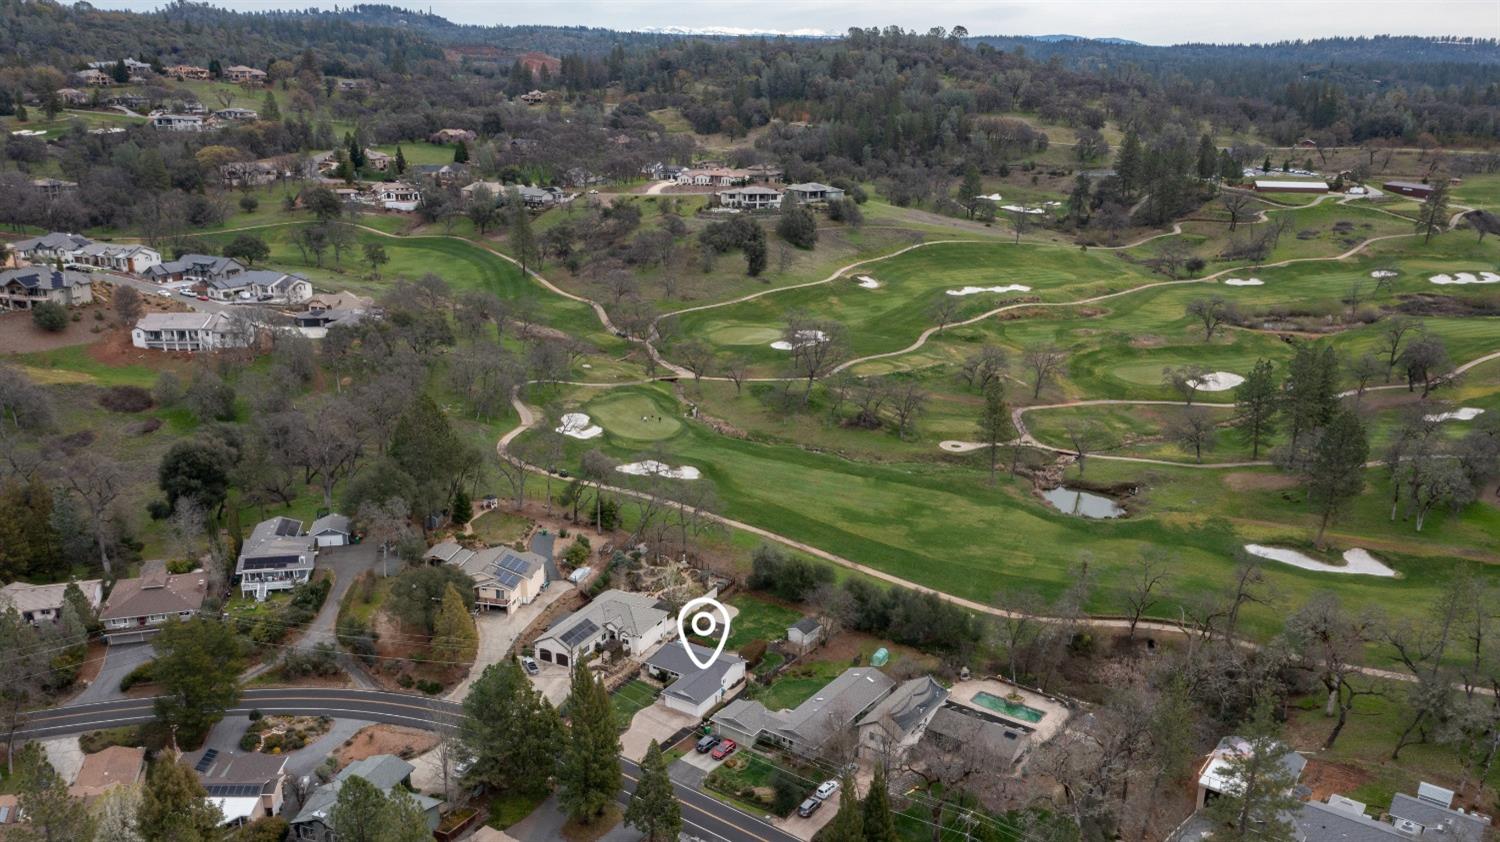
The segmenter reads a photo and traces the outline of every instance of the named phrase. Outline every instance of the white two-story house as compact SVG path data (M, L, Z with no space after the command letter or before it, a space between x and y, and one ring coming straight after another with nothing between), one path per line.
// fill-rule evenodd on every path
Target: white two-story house
M235 571L242 593L251 594L261 601L271 592L291 589L310 580L315 564L318 542L304 531L302 522L284 517L275 517L257 524L242 546Z

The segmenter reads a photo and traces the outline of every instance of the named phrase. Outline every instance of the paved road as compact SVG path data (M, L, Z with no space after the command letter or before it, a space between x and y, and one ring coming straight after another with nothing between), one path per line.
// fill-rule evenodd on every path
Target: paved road
M202 301L195 297L191 298L177 294L176 289L145 280L110 272L98 272L93 276L106 280L114 285L134 287L143 294L153 299L168 300L159 294L164 290L172 292L169 300L189 307L197 312L212 313L224 312L231 308L229 304L213 301Z
M120 689L120 682L130 671L154 657L154 647L149 643L108 645L105 654L105 660L93 682L76 696L71 703L75 705L100 702L124 698L124 694Z
M229 714L247 714L252 710L273 713L320 715L430 729L437 725L455 725L461 716L461 706L451 702L406 694L360 690L301 688L247 690ZM795 838L763 821L691 788L673 783L688 831L704 838L724 842L794 842ZM24 738L42 738L147 722L153 718L153 699L142 698L69 706L34 712L15 736ZM641 772L637 764L621 757L625 786L621 798L632 792Z

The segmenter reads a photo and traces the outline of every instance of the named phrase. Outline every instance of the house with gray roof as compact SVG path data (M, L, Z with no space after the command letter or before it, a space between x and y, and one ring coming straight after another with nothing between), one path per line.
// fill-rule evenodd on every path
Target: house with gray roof
M1453 791L1424 782L1419 785L1417 796L1400 793L1395 794L1388 812L1395 827L1408 836L1436 837L1457 842L1481 842L1492 823L1491 817L1454 808L1455 795Z
M949 696L949 691L930 676L922 676L902 683L858 720L859 752L873 759L898 758L918 742L927 726Z
M1242 785L1228 775L1232 758L1252 752L1252 745L1248 740L1237 736L1228 736L1223 738L1209 755L1200 769L1197 804L1200 809L1210 799ZM1281 763L1289 776L1294 780L1300 779L1301 774L1307 763L1306 758L1294 751L1286 750L1281 756Z
M667 604L651 596L611 588L598 595L587 605L550 627L534 644L536 656L541 661L567 667L581 658L604 648L612 642L619 642L630 657L638 658L658 643L671 637L675 630L673 623L674 615Z
M1331 795L1323 802L1313 801L1303 802L1283 816L1292 825L1294 837L1299 842L1400 842L1413 839L1440 840L1447 842L1481 842L1492 823L1491 817L1452 808L1452 802L1433 797L1433 793L1445 793L1451 798L1453 792L1423 782L1416 797L1399 792L1394 796L1385 821L1371 816L1368 805L1342 795ZM1168 842L1199 842L1211 836L1218 828L1201 808L1181 824L1168 838Z
M255 301L265 303L284 303L297 304L312 298L313 288L311 282L303 276L271 270L260 269L208 279L203 284L205 293L211 298L221 301Z
M721 207L754 210L774 210L781 208L782 198L781 191L758 185L749 185L721 191L716 194Z
M449 540L440 543L429 549L424 558L431 563L447 564L463 571L475 582L476 606L486 610L507 610L528 604L536 598L549 581L544 558L536 553L517 551L507 545L471 550Z
M75 253L74 262L125 273L136 274L143 274L150 268L162 263L160 252L143 245L90 242Z
M67 262L74 262L76 254L93 241L80 235L61 232L53 232L40 236L11 242L11 249L18 256L32 263L39 263L60 261Z
M743 658L725 651L714 660L713 650L687 641L700 662L711 662L706 669L698 667L680 642L674 642L662 647L645 662L644 671L650 677L668 684L659 698L664 706L701 718L744 685L746 676L746 664Z
M160 283L186 281L202 283L234 277L247 271L245 266L233 258L218 256L195 254L186 254L176 260L165 262L149 268L145 273L147 278Z
M208 799L219 808L226 826L237 826L280 813L284 802L283 791L287 776L286 768L287 756L248 752L229 752L211 748L205 748L182 755L179 762L193 770L206 790Z
M229 318L223 313L185 312L156 313L144 315L132 330L132 346L139 348L167 351L194 352L246 346L251 339L241 331L237 331Z
M272 591L287 590L308 582L314 569L318 543L304 531L302 522L288 517L275 517L258 523L242 545L234 573L243 594L254 595L257 600L264 600Z
M921 735L921 739L929 740L940 750L953 752L972 746L1001 765L995 769L997 773L1011 768L1023 757L1031 742L1031 731L965 705L944 703L934 712Z
M727 705L712 717L716 732L747 745L763 740L806 756L815 756L834 736L855 726L896 687L896 683L877 669L870 667L855 667L847 670L801 704L791 710L771 711L758 701L739 699Z
M311 793L296 816L291 819L289 839L299 842L338 842L329 819L341 787L352 777L361 777L387 796L397 787L408 788L409 778L415 767L394 755L382 754L353 762L340 771L333 781L320 787ZM411 793L426 817L429 829L435 829L440 819L439 811L443 801L416 793Z
M95 611L99 608L102 600L102 580L94 579L74 582L36 585L19 582L13 582L0 588L0 610L14 608L26 622L34 626L55 623L60 619L68 584L76 584L86 600Z
M308 530L308 535L314 539L318 547L341 546L349 544L353 535L350 518L341 514L331 513L314 520Z
M0 310L29 310L40 304L49 302L67 307L84 305L93 302L92 279L85 273L52 268L48 266L29 266L16 269L0 271Z
M787 628L786 635L789 644L798 647L799 651L805 653L819 643L823 636L823 624L815 617L803 617Z
M843 199L846 192L840 188L815 182L787 185L785 192L786 196L800 204L805 204L837 201Z

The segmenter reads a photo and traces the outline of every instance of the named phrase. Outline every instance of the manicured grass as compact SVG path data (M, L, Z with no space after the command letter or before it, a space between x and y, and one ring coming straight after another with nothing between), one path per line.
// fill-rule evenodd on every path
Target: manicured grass
M736 650L755 640L774 641L785 637L786 628L801 618L801 613L791 608L770 601L758 595L750 593L739 593L729 600L728 604L739 610L732 622L731 635L726 645L730 650Z
M473 520L471 524L474 535L489 545L510 544L525 536L533 524L529 519L504 509L509 501L502 500L501 508L484 512Z
M589 403L589 411L593 423L600 425L619 438L647 442L669 439L681 430L682 422L673 414L664 414L654 401L644 395L627 391L612 391Z
M640 711L654 702L658 689L651 684L641 679L635 679L621 686L611 696L611 701L618 727L622 731L627 730L634 716Z
M549 795L545 793L536 797L529 797L515 793L504 793L491 798L489 805L489 815L487 825L498 830L504 830L525 818L535 811Z
M849 667L849 663L821 660L803 660L780 675L774 683L756 698L771 711L794 708L811 697Z

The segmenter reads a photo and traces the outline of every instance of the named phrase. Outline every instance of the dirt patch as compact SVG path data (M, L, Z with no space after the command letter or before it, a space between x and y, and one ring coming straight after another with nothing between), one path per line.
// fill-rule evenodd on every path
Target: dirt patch
M1453 317L1476 316L1493 316L1500 315L1500 295L1466 296L1462 297L1433 293L1415 293L1401 296L1397 305L1393 309L1398 312L1414 316L1436 316Z
M98 342L107 334L98 328L107 323L95 319L94 313L104 311L96 305L75 310L81 317L78 321L69 321L64 331L53 333L44 331L36 327L29 311L17 311L0 314L0 346L5 352L18 354L45 351Z
M100 640L95 640L88 644L84 661L75 682L75 687L84 688L92 685L97 679L102 669L106 656L108 646Z
M1232 472L1223 477L1224 484L1230 489L1236 491L1280 491L1296 487L1298 483L1295 477L1287 475L1256 472Z
M1312 794L1308 800L1324 802L1329 795L1338 794L1347 795L1373 778L1369 773L1351 766L1317 759L1309 759L1300 779L1301 783L1311 788Z
M353 762L382 754L390 754L406 759L425 753L435 747L439 741L437 735L427 731L387 724L379 724L364 727L341 745L333 754L339 769Z
M1156 348L1165 346L1166 342L1163 337L1155 335L1144 335L1133 338L1129 343L1132 348L1145 349Z

